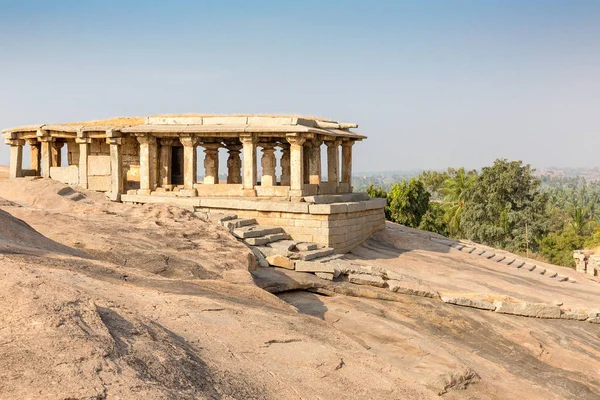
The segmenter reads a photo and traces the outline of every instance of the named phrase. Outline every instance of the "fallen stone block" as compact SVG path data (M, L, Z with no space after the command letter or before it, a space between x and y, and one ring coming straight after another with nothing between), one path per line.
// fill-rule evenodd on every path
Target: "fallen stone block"
M455 243L451 245L450 246L450 247L455 249L461 251L465 246L459 243Z
M529 264L527 263L523 268L527 269L529 271L533 271L535 270L537 266L533 264Z
M486 251L485 249L480 249L476 248L474 252L472 253L479 256L487 252Z
M500 262L506 258L505 256L501 255L496 255L492 257L491 256L490 260L496 262Z
M517 259L512 263L509 265L512 267L521 268L524 264L525 266L525 261Z
M389 290L393 292L424 297L435 298L439 298L439 293L428 287L424 285L414 282L406 281L388 280L387 282Z
M477 248L466 246L461 249L459 249L463 252L469 253L469 254L474 252L476 249Z
M295 270L299 272L310 272L314 273L318 272L335 274L336 266L332 263L323 263L308 261L303 261L299 260L295 262Z
M462 306L475 308L494 311L497 308L491 303L487 302L478 300L474 300L463 297L447 296L441 296L441 300L447 303Z
M318 258L313 260L313 261L318 262L322 262L320 263L327 262L336 261L344 256L344 254L334 254L327 256Z
M558 275L558 273L552 271L548 271L548 276L551 278L556 278Z
M335 260L333 261L341 271L342 273L347 274L363 274L376 276L383 277L385 272L381 269L376 267L353 264L346 260Z
M495 301L493 305L497 306L495 311L499 313L523 316L530 317L552 319L557 319L561 317L561 311L560 307L549 305L542 303L538 303L522 302L516 303L499 301Z
M280 240L278 241L274 241L269 244L269 247L276 249L281 250L285 252L291 251L295 249L298 242L291 240Z
M494 257L495 255L495 253L486 251L484 253L480 254L480 256L486 258L486 259L490 259Z
M319 246L315 243L309 243L303 242L297 244L296 247L299 251L305 251L316 250L318 247Z
M330 273L316 272L315 275L320 278L323 279L327 280L332 281L334 277L334 274Z
M221 223L223 226L225 221L234 220L232 219L236 219L239 217L235 214L214 213L208 213L207 216L208 220L214 223Z
M293 270L295 269L295 262L286 257L279 255L275 255L267 257L266 256L266 261L272 266L288 269Z
M249 225L251 226L246 226L234 229L232 233L238 238L243 239L248 238L259 237L271 234L280 233L284 232L281 227L271 227L255 225Z
M560 276L560 275L555 278L560 282L564 282L569 280L569 278L565 276Z
M500 261L500 263L507 265L511 265L516 259L511 257L507 257Z
M385 287L386 282L381 277L363 274L348 274L348 282L355 284L364 285L368 285L378 287Z
M259 246L282 240L288 239L291 237L286 233L279 233L275 234L272 234L261 237L256 237L243 239L246 244L253 246Z
M323 248L321 249L311 250L298 253L301 260L309 261L318 258L328 256L333 254L335 250L332 248Z
M237 218L235 219L229 219L224 221L223 224L227 229L231 230L245 226L255 225L257 221L253 218Z
M257 259L258 261L258 265L262 267L268 267L270 266L264 256L258 248L254 247L255 248L251 248L251 250L254 255Z
M588 322L596 324L600 324L600 317L595 317L597 318L591 318L587 320Z

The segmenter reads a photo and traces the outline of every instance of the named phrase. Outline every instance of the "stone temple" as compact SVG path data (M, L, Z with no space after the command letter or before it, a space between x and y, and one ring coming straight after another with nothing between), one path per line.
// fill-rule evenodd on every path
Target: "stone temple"
M313 242L344 252L360 244L374 232L385 227L384 199L369 199L365 193L352 193L352 146L367 137L352 131L358 125L311 117L247 115L226 116L189 114L123 118L77 123L34 125L3 130L4 141L11 146L10 178L40 176L88 189L105 192L111 200L132 203L169 203L208 213L232 213L247 218L253 218L261 225L282 227L294 240ZM219 178L219 149L227 152L227 178ZM30 149L31 159L29 168L22 168L23 148L27 143ZM322 152L326 159L326 165L322 165ZM258 165L260 147L260 177ZM197 161L204 158L200 167ZM196 178L203 173L203 180Z

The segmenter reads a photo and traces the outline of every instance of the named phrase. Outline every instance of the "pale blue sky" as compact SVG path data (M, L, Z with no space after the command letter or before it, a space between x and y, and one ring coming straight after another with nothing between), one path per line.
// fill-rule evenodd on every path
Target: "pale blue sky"
M315 115L356 123L369 138L355 147L355 171L400 170L454 166L481 167L500 157L523 160L537 166L600 166L600 1L190 1L0 1L0 129L25 124L184 112L215 113L291 113ZM0 144L0 164L8 164L8 145Z

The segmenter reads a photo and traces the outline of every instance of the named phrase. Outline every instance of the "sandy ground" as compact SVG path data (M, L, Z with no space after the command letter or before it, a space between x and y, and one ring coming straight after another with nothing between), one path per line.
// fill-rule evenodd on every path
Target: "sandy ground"
M450 305L437 300L406 295L395 302L344 296L324 296L300 290L283 293L277 297L257 288L249 271L249 251L219 226L202 221L187 211L164 205L136 206L110 203L100 194L72 188L44 179L9 182L0 180L0 398L75 398L344 399L423 399L443 397L449 399L600 399L600 326L586 322L517 317ZM428 237L389 230L379 233L347 257L422 279L440 290L455 293L482 292L534 301L559 300L572 307L600 304L600 285L573 272L578 282L559 283L540 275L508 269L429 241Z

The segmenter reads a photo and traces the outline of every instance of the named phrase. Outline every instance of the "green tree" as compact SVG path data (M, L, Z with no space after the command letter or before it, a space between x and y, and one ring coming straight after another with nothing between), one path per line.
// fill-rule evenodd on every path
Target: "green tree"
M439 192L443 197L445 213L444 218L448 228L449 233L453 236L457 236L460 232L460 223L462 214L464 210L465 200L468 190L476 179L478 174L474 171L467 171L463 168L459 168L454 175L445 180Z
M448 237L448 227L444 219L444 210L442 204L434 202L430 202L429 207L425 214L422 217L418 227L419 229L434 232Z
M549 261L550 263L569 267L574 267L573 251L579 249L583 249L585 238L577 234L573 228L569 227L561 232L552 232L543 238L540 243L539 253Z
M464 209L461 216L461 229L467 238L476 242L513 251L525 250L526 244L526 231L529 236L529 243L532 250L536 250L542 237L547 231L548 220L545 213L547 200L547 196L539 190L540 181L533 176L533 171L530 165L523 165L521 161L514 161L510 162L505 159L497 159L492 166L483 168L480 174L466 192L465 197Z
M430 193L426 190L422 181L414 178L412 178L409 183L406 179L399 183L395 183L388 194L388 202L390 217L392 221L414 228L418 227L424 214L428 211L429 207Z

